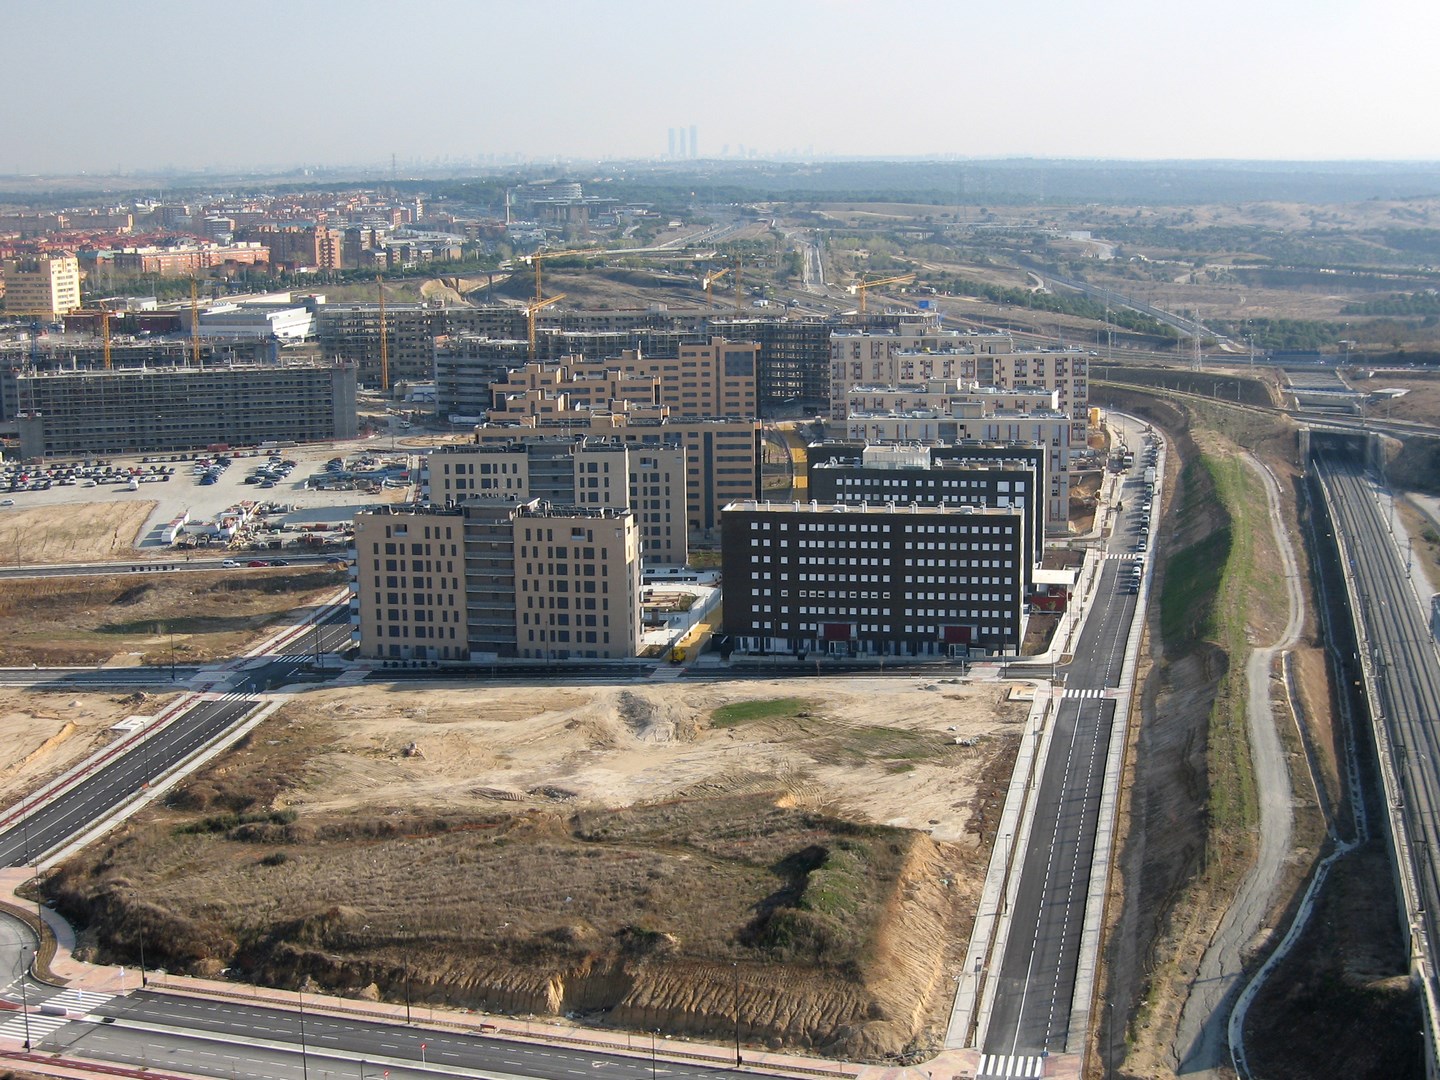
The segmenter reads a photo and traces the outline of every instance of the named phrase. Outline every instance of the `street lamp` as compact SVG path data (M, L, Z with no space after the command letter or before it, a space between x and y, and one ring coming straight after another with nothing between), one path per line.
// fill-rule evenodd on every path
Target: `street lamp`
M303 1005L303 990L297 990L297 997L299 1005L299 1028L302 1056L302 1074L303 1080L308 1080L308 1058L305 1033Z
M734 974L734 1011L735 1033L736 1063L737 1068L742 1065L742 1060L740 1038L740 1019L738 963L732 962L732 970Z
M22 997L22 1015L24 1019L24 1049L28 1051L31 1047L31 1035L29 1023L28 1000L28 993L26 983L29 971L29 964L24 962L25 953L29 946L22 944L20 948L20 954L22 961L22 968L20 982Z

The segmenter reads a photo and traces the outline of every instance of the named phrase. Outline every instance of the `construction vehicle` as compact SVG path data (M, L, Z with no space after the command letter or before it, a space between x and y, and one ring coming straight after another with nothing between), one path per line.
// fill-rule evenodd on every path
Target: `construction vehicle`
M914 283L916 277L915 273L906 274L866 281L862 280L850 286L850 291L858 294L858 313L863 314L866 308L866 294L869 289L882 286Z
M685 662L687 658L687 650L682 646L675 646L670 650L669 659L670 663L675 664L680 664Z

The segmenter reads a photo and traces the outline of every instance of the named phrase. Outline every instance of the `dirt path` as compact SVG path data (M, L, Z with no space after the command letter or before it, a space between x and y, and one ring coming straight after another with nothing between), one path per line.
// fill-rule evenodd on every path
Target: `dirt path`
M1271 906L1272 894L1290 852L1293 817L1291 782L1271 703L1271 677L1276 655L1296 644L1303 624L1304 609L1294 551L1280 515L1280 495L1273 475L1249 453L1245 462L1257 474L1266 492L1272 530L1281 559L1288 598L1288 619L1280 638L1271 646L1253 649L1247 663L1249 741L1260 805L1259 846L1256 863L1245 877L1199 965L1179 1023L1174 1050L1180 1073L1188 1078L1222 1075L1214 1071L1222 1067L1230 1076L1227 1022L1232 993L1239 988L1245 951L1254 938Z

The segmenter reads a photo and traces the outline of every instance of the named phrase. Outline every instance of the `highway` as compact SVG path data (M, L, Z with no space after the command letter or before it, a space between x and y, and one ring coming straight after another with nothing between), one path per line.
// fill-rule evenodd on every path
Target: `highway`
M1370 704L1376 727L1387 744L1379 747L1383 772L1390 776L1391 820L1403 823L1404 836L1397 839L1398 857L1411 895L1406 900L1413 929L1423 932L1414 943L1414 953L1426 957L1425 975L1433 990L1436 968L1433 944L1440 940L1440 871L1433 853L1440 850L1440 733L1435 726L1440 713L1440 658L1387 521L1388 493L1355 461L1330 453L1315 458L1316 477L1326 493L1354 594L1358 598L1357 625L1368 658L1375 694Z
M1117 701L1105 692L1119 688L1127 643L1139 596L1129 590L1133 546L1139 538L1143 467L1138 461L1122 488L1126 510L1116 524L1096 586L1091 608L1070 663L1058 669L1064 680L1064 693L1053 722L1050 750L1040 779L1028 849L1019 858L1020 879L997 979L995 1003L980 1045L986 1055L1002 1060L1064 1053L1071 1042L1070 1026L1105 767ZM1131 445L1140 445L1137 430Z

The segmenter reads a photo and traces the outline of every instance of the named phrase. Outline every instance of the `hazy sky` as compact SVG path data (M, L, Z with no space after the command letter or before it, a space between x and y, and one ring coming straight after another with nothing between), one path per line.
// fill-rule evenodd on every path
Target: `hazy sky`
M157 166L247 168L323 165L484 161L491 155L600 158L664 156L669 128L697 126L700 156L759 154L1122 157L1127 158L1440 159L1439 2L1424 0L735 0L701 4L677 0L296 0L210 4L186 0L0 0L6 48L5 107L0 112L0 173L134 170Z

